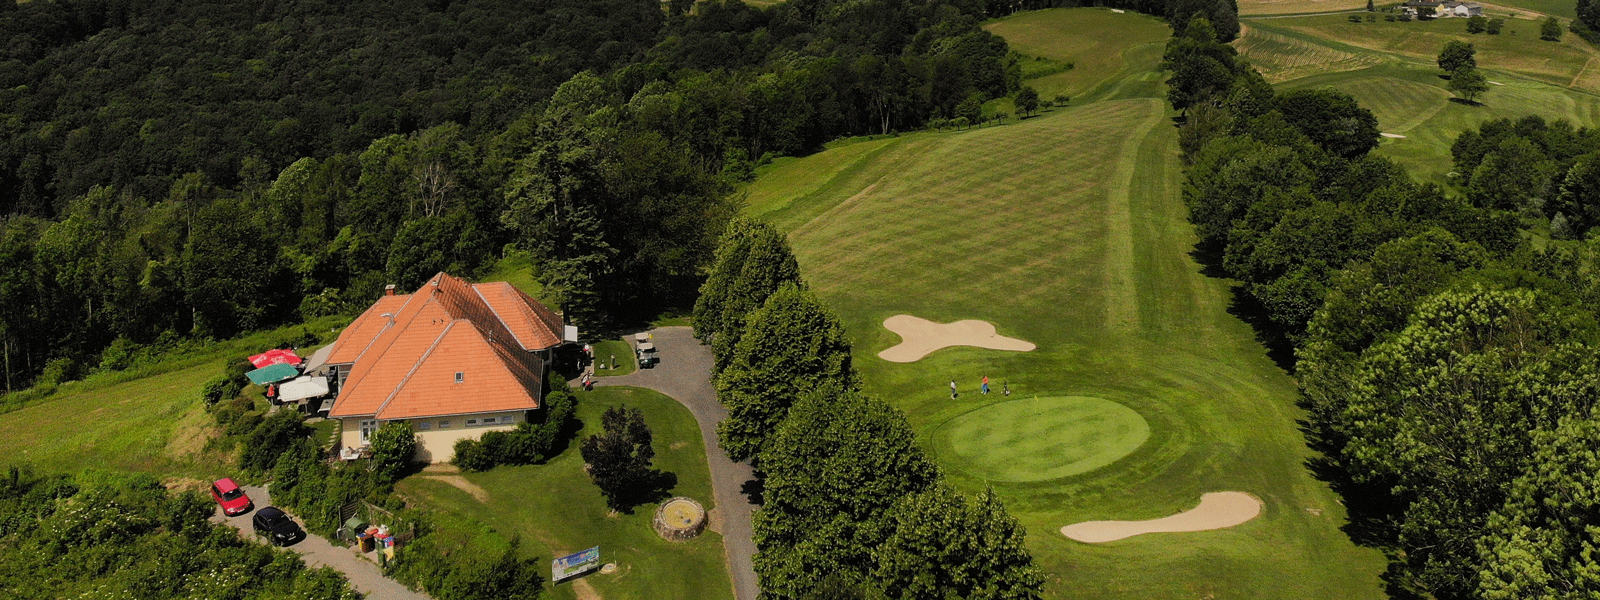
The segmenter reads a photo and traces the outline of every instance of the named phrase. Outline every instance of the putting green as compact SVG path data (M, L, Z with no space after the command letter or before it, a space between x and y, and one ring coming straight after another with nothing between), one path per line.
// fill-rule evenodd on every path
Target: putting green
M1110 464L1134 451L1149 438L1149 426L1137 412L1119 403L1092 397L1069 396L1026 399L1003 402L967 412L943 424L934 434L935 446L954 465L975 476L992 481L1019 482L1047 480L1084 473Z

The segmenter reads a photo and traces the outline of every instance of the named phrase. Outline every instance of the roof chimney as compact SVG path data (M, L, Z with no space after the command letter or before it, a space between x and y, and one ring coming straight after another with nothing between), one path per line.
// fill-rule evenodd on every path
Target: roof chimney
M395 293L395 284L389 284L385 286L385 296L393 296Z

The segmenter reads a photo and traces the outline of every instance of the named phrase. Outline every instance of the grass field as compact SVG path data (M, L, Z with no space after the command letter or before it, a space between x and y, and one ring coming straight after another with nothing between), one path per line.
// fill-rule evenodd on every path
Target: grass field
M596 358L612 368L595 370L595 376L620 376L630 374L637 370L637 363L631 342L621 339L603 341L594 345ZM613 365L612 356L617 357Z
M1176 134L1160 95L1159 46L1153 55L1138 55L1097 101L1005 127L904 136L841 161L831 150L777 167L752 187L752 198L792 198L763 216L789 233L809 283L846 322L868 390L900 406L956 484L973 491L991 484L1029 531L1029 547L1048 575L1047 594L1055 598L1381 598L1382 554L1354 546L1342 532L1343 510L1335 495L1307 473L1294 384L1265 354L1248 326L1229 314L1230 282L1205 277L1189 255L1195 240L1181 200ZM1008 381L1016 398L1084 396L1106 399L1136 411L1149 425L1149 438L1128 455L1104 467L1069 477L1018 483L980 479L964 471L938 442L940 429L960 416L1006 399L974 393L979 377ZM1144 536L1092 547L1056 534L1060 526L1083 520L1155 518L1192 508L1202 493L1225 490L1249 491L1266 501L1266 512L1253 522L1219 532ZM888 363L875 355L900 339L880 326L885 318L902 312L943 322L973 318L995 322L1001 334L1036 342L1039 350L1023 353L951 347L912 364ZM1067 31L1084 31L1106 11L1064 8L1037 14ZM787 191L814 160L832 174ZM954 376L964 393L952 402L947 383Z
M565 452L545 465L497 468L483 473L456 475L487 494L483 501L448 481L449 476L424 473L403 479L397 487L399 493L439 514L485 526L504 536L521 535L525 550L545 559L599 545L604 561L618 563L618 573L585 576L582 584L564 583L553 587L547 598L581 599L574 585L588 586L607 600L667 598L733 598L720 536L710 530L687 542L667 542L655 534L649 525L657 504L640 505L630 514L609 515L600 493L583 471L583 460L574 442ZM578 439L598 431L601 413L610 405L639 407L653 433L657 468L676 474L678 481L670 493L694 498L709 510L714 509L705 454L697 423L687 409L672 399L653 391L624 387L601 387L592 392L579 392L578 416L585 426Z
M1005 38L1013 50L1031 56L1074 63L1073 69L1028 80L1028 84L1038 90L1042 98L1048 99L1065 93L1075 99L1090 93L1125 71L1130 63L1139 59L1129 55L1134 49L1154 45L1158 56L1171 30L1161 19L1132 13L1114 13L1107 9L1084 9L1073 13L1051 10L1027 12L986 24L984 28Z
M1239 16L1295 14L1327 12L1366 9L1366 0L1239 0L1238 5Z
M1445 20L1428 23L1348 23L1324 22L1328 17L1296 18L1247 21L1245 35L1236 45L1243 56L1284 89L1332 87L1352 95L1378 118L1381 131L1407 136L1403 139L1384 139L1377 153L1403 162L1417 179L1445 183L1452 166L1449 149L1459 133L1494 118L1517 118L1534 113L1548 119L1565 119L1581 126L1600 126L1600 93L1600 66L1585 69L1560 82L1521 67L1541 61L1536 50L1550 53L1542 72L1549 74L1556 64L1572 65L1578 52L1600 55L1580 42L1555 44L1523 38L1524 50L1506 46L1507 37L1413 32L1410 41L1395 39L1388 45L1417 52L1393 52L1349 45L1352 31L1393 30L1402 25L1432 26ZM1485 48L1479 55L1479 64L1492 84L1477 106L1454 102L1433 56L1417 56L1427 44L1448 39L1466 39ZM1343 35L1344 40L1318 38L1317 32ZM1344 55L1357 57L1353 59L1332 60ZM1521 21L1519 27L1529 28L1531 22ZM1500 46L1500 53L1486 51ZM1323 23L1310 28L1304 23ZM1500 60L1515 54L1515 60Z
M1097 398L1077 397L1034 398L1007 401L982 407L947 421L933 435L934 447L946 462L974 476L987 480L1013 482L1039 481L1081 474L1106 466L1134 451L1149 438L1149 426L1138 413L1118 403Z

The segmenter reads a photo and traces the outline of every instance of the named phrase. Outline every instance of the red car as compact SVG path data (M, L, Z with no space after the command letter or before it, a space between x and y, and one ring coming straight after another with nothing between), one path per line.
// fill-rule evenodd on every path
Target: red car
M223 478L214 482L211 488L213 498L221 507L226 516L235 516L243 514L251 510L252 502L243 489L230 478Z

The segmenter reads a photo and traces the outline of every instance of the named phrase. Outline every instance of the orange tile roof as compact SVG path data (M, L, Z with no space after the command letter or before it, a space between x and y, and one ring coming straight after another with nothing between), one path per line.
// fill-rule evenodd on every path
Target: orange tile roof
M505 282L473 283L473 288L510 330L525 350L542 350L560 345L563 341L563 322L560 316L509 283Z
M324 364L351 364L362 353L388 322L387 318L381 315L396 313L404 303L408 296L387 296L382 297L348 326L336 341Z
M544 364L512 333L520 328L524 338L540 328L520 323L514 330L500 316L514 306L503 303L499 312L484 297L502 295L501 291L483 294L465 281L440 272L414 294L384 297L342 334L338 343L342 345L350 338L350 348L361 346L329 416L338 417L374 415L378 419L389 419L533 409L539 406ZM389 299L400 299L397 308L380 310L380 306L396 304ZM462 384L454 383L457 372L464 374ZM530 306L528 311L549 310ZM362 323L371 316L376 323ZM366 344L357 341L371 336Z

